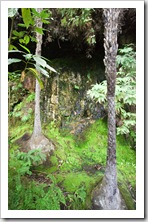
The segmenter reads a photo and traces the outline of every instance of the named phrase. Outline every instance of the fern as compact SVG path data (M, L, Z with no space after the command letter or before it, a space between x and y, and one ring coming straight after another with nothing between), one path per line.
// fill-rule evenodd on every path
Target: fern
M68 194L67 199L68 207L67 205L68 209L78 210L76 209L84 209L86 197L86 189L83 185L82 187L80 187L72 194Z
M53 175L48 175L48 179L49 177L52 184L48 185L46 183L42 183L40 184L34 181L28 179L25 175L27 174L31 175L32 174L31 169L33 162L37 162L41 160L44 156L45 155L41 154L40 149L38 150L31 150L27 153L19 152L14 152L14 151L10 153L9 168L9 177L8 182L9 180L8 188L9 186L8 200L8 204L9 210L60 210L61 204L66 204L64 195L61 189L57 186L56 180Z

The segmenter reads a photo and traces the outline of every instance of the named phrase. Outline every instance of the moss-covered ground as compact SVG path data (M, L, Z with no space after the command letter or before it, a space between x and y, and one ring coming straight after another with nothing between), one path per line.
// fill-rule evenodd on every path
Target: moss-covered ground
M99 182L102 178L104 173L106 162L107 140L107 125L105 120L100 119L87 128L83 133L78 136L71 135L68 131L64 131L63 129L59 129L53 121L50 125L43 126L43 133L53 141L56 147L54 153L50 156L49 160L49 164L45 166L41 165L35 168L36 172L40 172L54 175L56 179L57 184L62 188L63 192L68 193L69 201L69 209L91 209L91 201L90 199L92 190ZM131 197L134 196L136 188L136 156L135 151L130 148L130 144L128 142L124 137L120 136L121 137L117 137L117 160L118 182L120 190L125 199L127 205L129 209L134 209L135 207ZM19 124L10 129L11 143L10 142L11 150L19 148L15 145L14 146L14 141L23 135L24 133L29 132L31 133L31 129L30 125L26 123L21 125ZM70 206L70 195L78 197L80 201L76 202L77 198ZM80 205L81 200L85 200L83 204Z

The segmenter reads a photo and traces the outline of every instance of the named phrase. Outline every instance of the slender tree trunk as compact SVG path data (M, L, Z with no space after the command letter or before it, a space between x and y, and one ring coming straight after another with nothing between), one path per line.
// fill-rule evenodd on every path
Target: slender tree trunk
M93 201L94 209L109 210L117 210L126 209L125 205L121 197L117 184L116 160L116 133L115 100L115 95L116 73L116 58L118 46L117 42L118 20L120 10L113 8L103 9L105 25L104 35L104 39L105 57L104 62L107 81L107 89L108 111L108 141L107 160L106 169L104 177L101 183L98 188L94 191L93 197Z
M120 10L112 8L113 9L104 9L105 24L104 39L105 57L104 62L107 81L107 90L108 112L108 142L107 159L107 163L105 175L105 180L110 182L109 183L109 188L110 196L114 197L117 191L117 183L116 162L116 126L115 105L115 96L116 74L116 59L118 47L117 40L118 22L118 18Z
M13 29L14 23L14 15L11 19L11 27L9 36L8 49L9 51L10 47L11 41Z
M35 98L35 109L34 126L33 133L30 139L25 144L28 149L35 149L39 148L43 151L42 152L46 154L47 162L51 151L53 151L55 148L54 144L47 138L42 134L41 120L40 117L40 86L37 79L36 80ZM41 55L42 38L42 34L36 33L36 37L37 41L36 50L35 54L39 56ZM36 23L36 27L41 28L42 28L42 23L41 18L37 18ZM37 10L39 14L43 9L42 8L38 8Z
M33 136L37 137L37 136L41 135L42 131L41 125L40 112L40 86L38 81L36 78L35 98L35 112L34 125ZM36 36L37 42L35 55L39 55L40 57L41 53L42 39L42 34L39 34L37 31ZM36 20L36 27L41 28L42 28L42 23L41 18L38 17ZM39 8L37 10L39 14L42 10L42 8Z

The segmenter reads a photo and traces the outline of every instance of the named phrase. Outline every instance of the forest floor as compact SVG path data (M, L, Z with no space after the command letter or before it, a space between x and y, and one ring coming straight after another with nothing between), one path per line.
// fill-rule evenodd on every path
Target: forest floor
M65 196L68 197L68 204L61 206L61 209L91 209L91 194L93 189L95 188L102 178L105 171L107 144L107 124L105 120L101 119L88 126L86 130L77 136L70 133L68 129L60 129L57 127L55 121L43 126L43 133L52 140L55 146L55 150L49 158L49 161L43 165L35 166L31 168L32 174L27 176L28 179L40 184L45 184L50 186L51 182L47 175L53 175L57 185L62 191ZM135 209L136 205L135 195L136 197L136 154L135 150L131 149L129 142L122 136L117 136L117 162L118 184L121 193L124 197L126 203L129 209ZM31 133L31 131L29 123L24 123L17 125L17 124L10 129L10 153L20 148L15 143L15 141L26 133Z

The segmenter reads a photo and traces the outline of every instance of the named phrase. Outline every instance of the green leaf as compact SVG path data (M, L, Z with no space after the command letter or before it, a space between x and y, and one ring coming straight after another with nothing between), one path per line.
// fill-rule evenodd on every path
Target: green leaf
M41 89L45 88L43 86L43 84L40 78L39 79L39 74L37 70L33 68L26 68L26 70L28 70L35 76L39 83Z
M43 35L44 33L43 32L43 28L35 27L35 32L39 32L38 33Z
M40 16L42 19L46 19L49 18L50 14L46 11L48 10L42 10L40 14Z
M80 90L79 89L81 88L79 86L75 85L74 84L74 89Z
M49 77L49 76L48 72L44 69L37 65L35 65L36 69L41 73L47 77Z
M32 42L36 42L37 44L37 42L36 38L35 38L31 36L30 37L30 38Z
M18 10L18 8L8 8L8 17L12 17L11 18L15 16Z
M42 19L42 23L47 24L51 23L50 22L44 19Z
M27 29L31 23L32 25L33 23L33 22L31 14L30 8L24 8L20 9L22 10L22 15L23 21L26 27Z
M45 67L51 71L55 72L56 73L58 72L53 68L47 64L46 65Z
M8 61L8 65L12 64L13 63L17 63L23 61L21 59L13 58L9 58Z
M61 25L64 26L67 24L67 21L65 16L61 21Z
M24 122L26 122L29 118L28 117L30 116L25 115L20 119Z
M30 60L31 59L33 55L31 54L25 54L27 55L22 55L24 56L26 60Z
M24 36L25 32L26 31L22 31L18 32L15 30L13 30L13 35L14 35L20 38Z
M19 41L21 44L25 44L24 39L19 39Z
M25 27L27 26L25 24L21 23L19 23L18 26L26 28Z
M24 49L30 54L30 50L26 47L20 44L19 45Z
M31 9L33 14L38 17L40 16L40 13L39 13L33 8Z
M10 43L9 50L16 49L14 50L18 50L17 47L11 44Z
M26 46L30 41L30 37L27 35L26 36L25 34L24 39Z
M45 60L40 57L41 56L34 55L33 58L36 63L44 67L46 67L47 64Z

